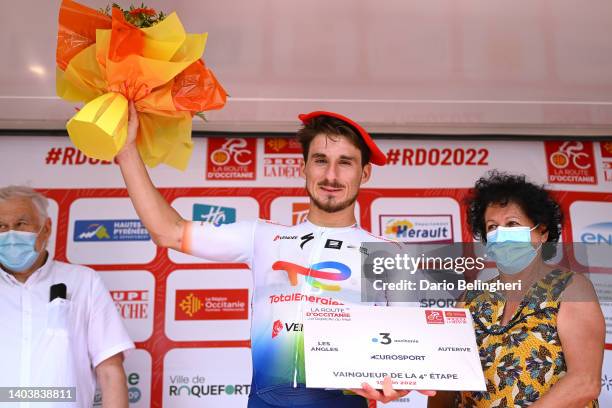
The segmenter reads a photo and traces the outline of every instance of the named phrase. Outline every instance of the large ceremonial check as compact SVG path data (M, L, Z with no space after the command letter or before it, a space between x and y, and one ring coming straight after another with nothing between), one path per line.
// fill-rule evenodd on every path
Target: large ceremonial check
M468 310L452 308L444 309L427 309L412 307L343 306L322 307L305 308L303 320L306 379L306 387L327 388L361 388L361 384L366 382L375 387L381 384L385 376L391 376L395 389L447 390L476 391L486 390L485 383L475 339L471 316Z

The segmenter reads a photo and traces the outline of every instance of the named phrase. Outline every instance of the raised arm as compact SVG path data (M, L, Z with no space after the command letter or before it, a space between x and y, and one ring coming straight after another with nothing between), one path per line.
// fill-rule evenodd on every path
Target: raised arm
M170 206L155 187L137 150L135 141L138 129L138 117L134 105L130 102L130 113L128 125L128 135L125 148L116 156L132 202L140 219L149 232L156 245L163 247L181 250L183 233L187 222Z

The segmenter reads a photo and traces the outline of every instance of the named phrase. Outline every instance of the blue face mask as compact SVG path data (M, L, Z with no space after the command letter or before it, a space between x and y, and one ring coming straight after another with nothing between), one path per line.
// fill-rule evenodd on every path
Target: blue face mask
M486 253L489 259L496 262L498 269L503 273L509 275L513 275L518 273L525 269L535 258L541 246L534 248L531 242L531 231L537 227L537 225L532 228L526 227L498 227L487 234Z
M0 233L0 262L5 268L15 272L22 272L27 270L34 264L40 253L35 250L35 244L38 233L11 230L6 232Z

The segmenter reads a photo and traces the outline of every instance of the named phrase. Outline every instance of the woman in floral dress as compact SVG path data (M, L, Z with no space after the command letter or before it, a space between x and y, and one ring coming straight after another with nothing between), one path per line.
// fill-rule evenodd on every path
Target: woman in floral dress
M478 180L468 200L468 223L475 237L485 243L487 257L496 263L499 274L494 280L509 283L521 281L521 290L512 292L471 291L464 294L465 305L472 314L487 390L483 392L440 393L429 401L429 407L529 407L533 408L598 407L605 336L604 318L591 282L580 274L544 263L555 256L563 219L560 207L543 188L526 181L525 177L494 172Z

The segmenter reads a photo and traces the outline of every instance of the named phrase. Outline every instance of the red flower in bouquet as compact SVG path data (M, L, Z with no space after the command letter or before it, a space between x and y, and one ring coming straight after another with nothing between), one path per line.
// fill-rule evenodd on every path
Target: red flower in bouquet
M135 16L139 14L144 14L149 16L153 16L157 14L157 13L154 9L150 8L136 8L129 11L129 13L133 16Z

